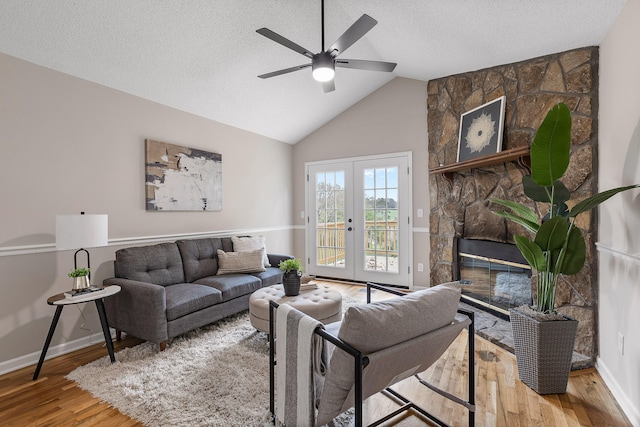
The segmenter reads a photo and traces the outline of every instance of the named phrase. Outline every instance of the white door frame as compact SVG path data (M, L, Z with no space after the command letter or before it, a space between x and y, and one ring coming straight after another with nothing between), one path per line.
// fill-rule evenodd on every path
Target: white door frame
M315 194L310 194L309 188L310 184L309 169L312 167L330 167L334 165L342 164L402 157L406 158L407 171L405 187L407 196L405 212L399 212L398 222L402 224L406 227L405 231L402 235L404 242L401 239L400 244L404 246L401 253L402 261L402 268L406 268L406 273L407 283L400 283L400 285L406 286L413 290L413 237L412 226L413 222L412 215L413 210L412 205L412 152L400 152L377 155L308 162L305 163L305 219L305 261L307 271L311 265L311 254L316 253L313 245L315 241L314 234L316 230L310 230L311 215L315 215L311 208L312 198Z

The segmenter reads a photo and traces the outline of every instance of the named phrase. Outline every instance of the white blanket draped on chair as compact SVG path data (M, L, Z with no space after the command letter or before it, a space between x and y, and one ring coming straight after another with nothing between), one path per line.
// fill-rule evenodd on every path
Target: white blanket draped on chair
M276 414L278 426L311 426L315 424L315 394L314 375L324 375L324 355L323 340L313 332L317 327L322 327L322 323L310 317L286 304L278 306L276 317L276 396Z

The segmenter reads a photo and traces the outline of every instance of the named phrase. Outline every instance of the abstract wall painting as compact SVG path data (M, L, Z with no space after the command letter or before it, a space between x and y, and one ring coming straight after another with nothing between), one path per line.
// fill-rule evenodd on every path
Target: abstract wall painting
M502 148L502 142L504 123L506 96L502 96L467 112L462 114L460 124L457 161L459 162L500 152Z
M146 210L155 211L222 211L222 155L205 151L147 139L146 143Z

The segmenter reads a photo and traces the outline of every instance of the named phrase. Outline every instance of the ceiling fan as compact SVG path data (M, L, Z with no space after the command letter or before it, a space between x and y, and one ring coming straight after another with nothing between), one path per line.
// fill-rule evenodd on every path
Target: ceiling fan
M376 20L364 14L341 35L329 49L324 50L324 0L321 0L321 24L322 30L321 39L322 51L315 54L308 50L278 34L266 28L257 29L258 33L311 59L310 63L284 69L260 75L257 77L265 79L312 67L312 77L317 81L321 82L325 93L335 91L335 84L333 79L335 74L335 67L349 68L372 71L392 72L398 64L388 62L337 58L346 50L361 38L377 24Z

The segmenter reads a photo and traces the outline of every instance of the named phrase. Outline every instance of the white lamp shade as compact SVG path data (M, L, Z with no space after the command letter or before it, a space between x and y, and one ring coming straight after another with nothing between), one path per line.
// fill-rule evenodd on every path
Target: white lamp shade
M56 215L56 247L59 249L75 249L97 247L108 245L108 215L104 214L96 214L92 215L80 214L75 215Z

